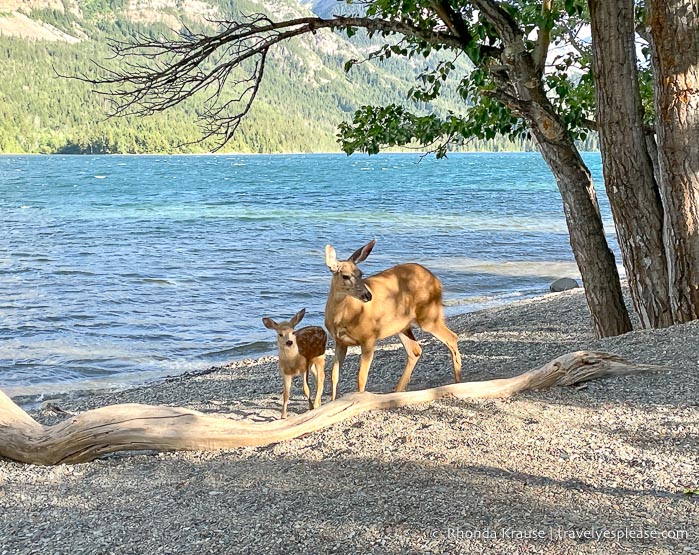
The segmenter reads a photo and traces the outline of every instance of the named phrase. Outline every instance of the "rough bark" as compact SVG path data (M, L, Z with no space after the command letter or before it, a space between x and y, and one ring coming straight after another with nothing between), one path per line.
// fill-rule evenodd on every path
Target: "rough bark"
M619 277L613 254L607 243L592 178L564 124L546 95L543 85L541 70L525 46L523 33L511 16L492 0L474 0L474 4L496 29L504 44L499 60L507 72L507 79L500 81L500 90L496 97L524 118L536 139L543 158L552 170L561 194L572 248L583 282L595 334L599 337L619 335L631 331L632 327L623 299Z
M592 34L593 70L595 78L596 120L599 133L605 183L634 306L644 328L666 327L672 324L669 298L667 264L663 235L663 207L653 171L653 162L648 152L643 125L643 110L638 82L634 37L634 0L589 0Z
M660 182L659 163L659 156L658 151L657 144L654 132L650 133L646 130L645 136L646 148L653 165L653 171L656 184L657 186Z
M572 248L582 279L595 333L599 338L619 335L631 331L632 327L624 301L614 256L607 243L591 176L572 140L566 135L556 140L549 139L537 126L533 128L542 155L554 174L562 197L564 210Z
M86 462L108 453L126 451L214 450L247 446L258 446L292 439L324 428L370 410L387 409L449 398L481 398L508 397L520 392L557 386L569 386L596 378L659 369L651 366L635 365L618 356L609 353L580 351L561 356L541 367L510 378L455 384L425 390L384 394L356 393L345 396L322 407L287 419L268 422L249 422L232 420L220 415L207 415L185 408L131 404L114 405L88 411L48 428L38 423L0 391L0 456L23 463L45 465Z
M699 318L699 2L695 0L650 0L649 5L649 19L654 78L656 125L660 175L660 191L665 209L665 244L668 262L671 310L676 324Z
M302 18L272 23L265 15L257 14L242 22L229 22L221 34L193 41L187 32L174 40L146 39L136 44L116 46L115 55L132 61L136 57L146 58L146 63L129 63L125 71L108 71L107 78L86 81L94 85L111 89L107 94L116 100L115 115L145 115L166 109L185 100L200 90L224 86L233 68L252 61L256 64L251 75L238 84L248 84L243 110L229 115L229 103L220 104L207 111L205 137L218 136L228 141L250 108L259 88L267 54L271 47L284 41L323 28L338 29L361 28L386 35L397 33L433 45L463 51L477 65L494 62L489 68L497 86L481 93L491 94L510 107L513 113L525 118L539 142L544 158L553 171L562 195L572 245L581 273L596 336L603 337L630 332L631 325L622 296L615 261L607 244L590 175L564 125L546 96L543 81L543 71L551 34L552 21L549 17L538 29L539 35L533 48L525 38L523 30L503 4L494 0L472 0L471 4L494 28L502 44L492 45L490 39L474 43L468 25L460 13L461 4L447 0L432 0L431 5L450 31L436 31L433 25L425 25L421 18L414 21L408 12L386 15L387 19L363 17ZM226 60L210 71L200 71L200 66L210 63L212 54L226 51ZM556 4L547 0L542 3L542 15L551 14Z

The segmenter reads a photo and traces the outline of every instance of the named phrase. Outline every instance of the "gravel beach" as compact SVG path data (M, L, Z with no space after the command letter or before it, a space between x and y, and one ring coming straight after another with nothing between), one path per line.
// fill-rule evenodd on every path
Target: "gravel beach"
M583 293L579 289L451 318L448 325L458 333L465 381L511 376L538 366L566 352L584 349L612 351L634 362L664 365L663 371L589 382L581 387L528 392L506 400L449 400L393 410L368 413L299 439L263 447L210 452L119 453L85 464L39 467L0 460L0 554L316 553L553 553L674 553L699 554L699 496L686 493L699 487L699 321L663 330L639 331L608 340L593 339ZM54 401L71 413L114 403L132 402L181 406L255 420L279 418L282 386L275 357L264 357L128 390L73 395ZM415 333L425 349L411 379L410 390L450 383L453 375L448 349L425 334ZM367 389L390 392L400 376L405 354L397 341L387 341L374 358ZM354 391L359 357L351 350L341 378L340 394ZM307 409L298 380L293 385L290 415ZM46 405L31 414L48 424L63 419Z

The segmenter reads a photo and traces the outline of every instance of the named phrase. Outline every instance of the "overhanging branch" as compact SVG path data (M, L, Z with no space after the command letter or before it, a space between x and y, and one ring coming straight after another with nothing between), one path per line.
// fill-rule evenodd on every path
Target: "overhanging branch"
M102 73L100 77L90 77L84 74L76 78L93 85L96 92L105 96L111 103L110 116L144 116L164 111L200 93L205 95L206 109L199 115L205 139L215 137L220 140L219 149L229 140L249 111L260 87L269 50L276 45L295 37L325 29L333 30L362 28L371 33L384 35L401 35L408 40L463 52L466 44L482 49L479 55L496 56L501 50L474 42L461 15L451 10L450 21L460 35L396 19L353 16L336 16L331 18L307 17L277 22L262 14L253 14L240 21L216 22L224 27L217 35L196 34L187 29L171 38L153 39L142 34L132 43L114 42L110 44L115 58L122 59L122 69L114 69L96 63Z

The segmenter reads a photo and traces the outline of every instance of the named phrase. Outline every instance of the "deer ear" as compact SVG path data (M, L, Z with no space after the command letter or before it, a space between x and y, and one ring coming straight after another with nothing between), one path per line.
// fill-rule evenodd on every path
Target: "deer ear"
M292 318L290 322L293 327L295 327L304 317L306 308L302 309Z
M338 264L335 249L330 245L326 245L325 250L325 262L328 267L332 272L336 272L338 268Z
M362 247L353 253L349 259L351 261L356 264L358 264L362 262L368 257L375 245L376 241L372 240L367 244Z
M264 317L266 318L262 318L262 321L266 328L270 329L274 329L276 330L278 325L275 321L270 318Z

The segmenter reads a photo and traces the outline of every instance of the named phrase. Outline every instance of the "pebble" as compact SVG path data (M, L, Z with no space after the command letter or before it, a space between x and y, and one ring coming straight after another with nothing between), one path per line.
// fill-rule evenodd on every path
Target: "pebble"
M592 338L583 292L575 290L451 318L448 325L460 335L464 379L473 380L510 376L537 367L566 352L587 349L615 352L635 362L662 365L673 370L589 382L587 389L563 388L524 393L506 402L491 400L449 400L362 415L299 439L264 447L204 453L112 454L94 462L57 469L0 461L0 555L104 553L270 553L499 553L534 552L563 554L659 552L696 554L699 502L682 489L695 484L699 468L699 396L695 387L699 354L699 322L601 340ZM124 391L66 396L57 401L65 410L82 411L109 404L128 402L185 406L214 414L230 408L230 418L277 419L280 413L278 368L274 356L260 360L237 362L199 375L191 374ZM445 347L422 332L415 332L424 350L411 381L411 390L451 383L450 358ZM369 376L369 391L391 392L402 371L405 357L395 341L385 341L376 354ZM621 533L640 529L641 525L656 531L689 531L688 538L580 540L566 535L593 529ZM355 388L358 356L351 354L341 375L340 394ZM298 383L294 386L289 411L295 413L308 410ZM502 529L545 532L542 540L508 538ZM47 425L66 417L40 408L33 415ZM494 540L476 537L489 529L498 532Z

